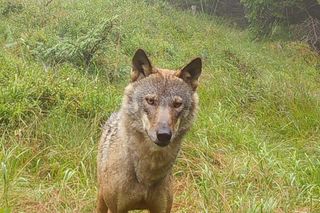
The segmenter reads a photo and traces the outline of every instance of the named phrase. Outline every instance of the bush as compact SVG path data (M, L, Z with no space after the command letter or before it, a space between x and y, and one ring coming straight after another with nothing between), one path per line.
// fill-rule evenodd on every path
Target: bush
M308 43L311 48L319 53L320 53L320 20L310 17L309 18L300 24L296 25L291 28L293 28L292 31L293 31L295 36L297 39Z
M304 22L310 18L312 18L320 20L320 7L319 3L315 0L285 0L281 1L273 0L241 0L246 10L246 16L250 24L250 30L254 33L256 37L267 37L272 34L272 30L275 25L284 25L299 24Z
M22 4L18 4L17 2L17 4L10 2L8 2L6 3L1 6L0 7L0 15L4 16L5 17L9 16L10 14L17 13L21 12L23 9L23 8Z
M255 36L260 37L266 37L271 35L273 26L276 24L288 24L288 11L294 8L301 8L302 0L286 0L282 1L274 0L240 0L244 5L246 9L246 16L250 24L250 29L254 34Z
M242 4L241 5L240 0L208 0L204 1L194 0L167 0L167 1L176 6L180 8L189 9L193 6L195 6L198 11L204 12L211 15L214 15L226 18L232 22L236 24L241 27L244 27L248 25L247 21L245 17L244 8Z
M34 45L27 44L30 49L33 56L35 57L47 66L55 66L55 65L67 62L76 66L86 69L93 64L95 57L100 53L99 50L106 46L104 45L109 39L111 34L114 27L114 22L115 18L111 18L103 21L98 25L86 34L75 39L70 37L56 42L55 44L51 45L42 42L38 42Z

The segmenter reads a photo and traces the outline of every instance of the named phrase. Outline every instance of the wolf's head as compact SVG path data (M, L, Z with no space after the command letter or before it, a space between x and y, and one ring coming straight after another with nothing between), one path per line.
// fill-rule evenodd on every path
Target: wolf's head
M198 102L196 91L198 83L198 79L201 73L202 63L200 58L195 59L181 69L176 71L156 68L152 66L150 61L143 50L140 49L136 51L132 61L131 83L126 87L124 100L122 106L124 113L126 113L129 119L129 127L134 131L140 132L145 138L159 146L164 147L182 137L190 127L194 118Z

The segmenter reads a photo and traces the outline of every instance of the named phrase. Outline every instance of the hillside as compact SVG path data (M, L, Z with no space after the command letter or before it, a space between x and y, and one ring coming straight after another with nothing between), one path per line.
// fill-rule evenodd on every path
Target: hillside
M320 206L320 66L320 58L308 48L306 44L287 41L252 41L248 32L231 28L222 20L199 14L194 16L187 11L179 11L160 1L120 1L102 0L54 1L0 0L0 150L1 173L0 186L0 212L92 212L95 207L96 193L96 165L97 143L101 130L101 125L113 111L117 110L121 102L123 89L128 81L132 55L136 49L143 48L148 52L154 64L160 67L177 69L194 57L201 56L204 61L204 69L199 88L200 108L197 121L183 143L183 147L174 169L175 181L175 191L174 212L320 212ZM80 57L98 41L97 49L86 64ZM104 23L112 23L112 28L104 31ZM99 35L107 35L100 43Z

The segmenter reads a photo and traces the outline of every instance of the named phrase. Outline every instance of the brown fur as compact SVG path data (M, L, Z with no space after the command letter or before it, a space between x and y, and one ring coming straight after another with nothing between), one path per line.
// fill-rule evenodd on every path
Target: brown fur
M98 181L99 187L97 211L101 213L124 213L136 209L147 209L153 213L170 213L173 200L171 170L180 148L182 138L192 125L198 105L196 89L201 71L201 58L195 59L181 70L176 71L154 68L144 52L140 48L133 57L133 67L131 75L131 82L125 89L123 101L120 111L111 115L104 127L99 146L98 159Z

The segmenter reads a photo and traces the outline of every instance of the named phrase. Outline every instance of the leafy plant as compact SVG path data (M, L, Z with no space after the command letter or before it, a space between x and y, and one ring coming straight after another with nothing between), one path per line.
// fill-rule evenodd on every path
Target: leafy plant
M17 4L12 2L8 2L2 6L2 9L0 6L0 13L1 15L6 17L13 13L18 13L22 11L23 9L23 8L22 4L18 4L17 2Z
M246 16L250 24L250 30L258 37L267 37L271 35L273 27L277 24L288 24L289 19L288 18L288 10L295 8L301 8L302 0L286 0L282 1L272 0L241 0L246 9Z
M57 43L52 45L48 45L42 42L38 42L35 47L31 49L32 54L39 60L43 62L47 66L55 66L55 65L67 62L80 67L84 68L88 68L92 64L95 57L99 54L98 52L102 49L103 45L107 42L114 27L114 22L117 17L112 17L114 18L104 20L98 25L86 34L75 39L73 38L66 38L57 42Z

